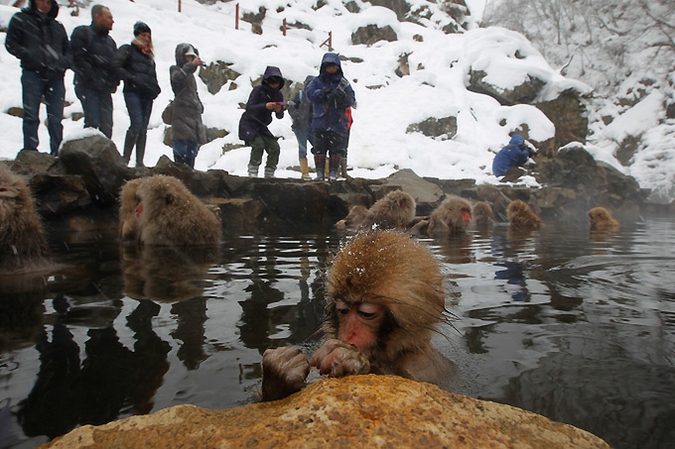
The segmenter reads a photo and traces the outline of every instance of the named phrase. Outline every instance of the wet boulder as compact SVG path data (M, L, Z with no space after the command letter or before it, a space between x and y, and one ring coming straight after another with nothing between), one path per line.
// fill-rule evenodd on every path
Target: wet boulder
M116 204L119 190L129 177L128 168L113 142L102 135L96 135L65 142L55 163L49 168L48 173L52 175L63 175L74 174L78 175L84 180L86 187L93 202L100 205L109 205Z
M487 447L504 448L610 448L604 441L588 432L569 425L555 422L537 414L503 404L480 400L444 391L431 384L417 382L394 376L364 375L315 382L299 393L280 401L253 404L225 410L211 410L189 405L174 406L145 416L135 416L100 426L85 425L47 444L44 448L133 447L157 448L176 447L440 447L465 448Z

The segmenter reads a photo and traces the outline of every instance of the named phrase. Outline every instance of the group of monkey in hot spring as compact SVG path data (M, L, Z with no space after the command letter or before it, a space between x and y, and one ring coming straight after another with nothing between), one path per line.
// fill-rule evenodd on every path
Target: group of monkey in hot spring
M265 350L262 359L263 376L261 389L262 401L281 399L304 388L312 366L322 375L334 377L369 373L392 374L415 380L430 382L449 390L455 376L455 365L431 345L433 332L452 317L445 307L444 279L437 260L417 236L434 237L465 232L470 223L489 225L494 219L490 204L480 201L473 204L461 197L449 196L427 217L415 217L416 202L408 193L398 190L389 193L370 207L354 206L337 226L353 230L332 260L325 282L326 315L322 327L324 341L309 359L298 347L282 347ZM219 245L222 235L220 209L207 206L190 192L180 180L170 176L157 175L128 181L120 190L119 235L124 244L170 246ZM48 247L29 187L23 178L0 164L0 275L35 270L48 258ZM543 223L526 202L517 200L508 205L507 216L510 228L526 230L539 229ZM620 226L607 209L597 207L589 212L591 230L614 230Z

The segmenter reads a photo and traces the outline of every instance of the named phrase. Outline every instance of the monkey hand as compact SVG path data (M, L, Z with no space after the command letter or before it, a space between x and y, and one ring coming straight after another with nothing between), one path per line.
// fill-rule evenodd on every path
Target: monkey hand
M330 339L325 342L314 354L311 358L310 365L317 367L322 375L328 374L331 377L341 377L356 374L365 374L370 372L370 363L366 356L361 353L356 346L340 340L334 339Z
M268 401L275 400L284 398L302 389L305 385L305 380L309 372L310 368L308 360L297 347L283 347L275 349L269 349L264 352L262 359L263 376L262 381L262 401Z

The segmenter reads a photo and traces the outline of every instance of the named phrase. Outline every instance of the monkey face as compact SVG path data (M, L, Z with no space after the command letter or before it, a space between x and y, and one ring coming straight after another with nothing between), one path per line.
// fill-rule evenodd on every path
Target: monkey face
M378 330L382 329L382 324L385 314L385 307L379 304L372 302L360 302L351 304L341 299L336 301L335 307L338 323L338 339L354 345L363 353L369 353L377 344Z

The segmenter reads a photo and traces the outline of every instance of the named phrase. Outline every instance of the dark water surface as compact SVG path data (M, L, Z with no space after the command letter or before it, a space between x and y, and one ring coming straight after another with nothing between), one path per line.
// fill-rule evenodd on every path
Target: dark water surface
M344 236L326 229L300 230L291 228L255 233L228 231L219 250L120 249L112 231L87 235L53 233L52 255L60 265L42 281L40 276L0 279L0 442L43 436L54 438L82 424L98 424L183 403L222 409L254 401L261 373L259 364L262 352L270 346L311 342L322 316L322 274L329 256L336 251ZM653 218L611 234L590 234L584 225L546 225L544 230L528 234L511 234L505 225L469 232L466 236L425 241L442 262L447 279L448 307L459 319L433 340L438 348L457 363L462 376L460 393L518 406L591 431L618 448L675 448L675 220Z

